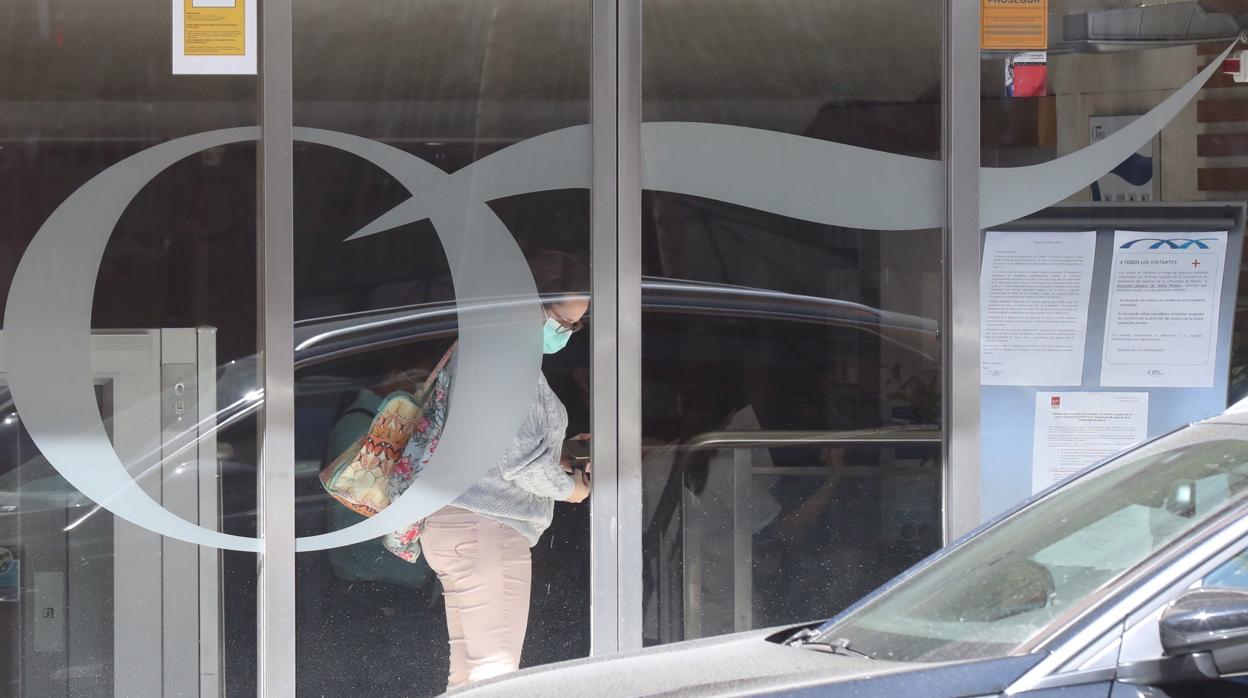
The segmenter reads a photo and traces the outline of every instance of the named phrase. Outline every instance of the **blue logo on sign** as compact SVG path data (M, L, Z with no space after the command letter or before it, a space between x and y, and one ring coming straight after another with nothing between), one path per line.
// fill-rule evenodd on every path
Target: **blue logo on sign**
M1130 249L1134 244L1142 242L1151 243L1147 249L1159 249L1166 245L1169 249L1185 249L1194 246L1199 249L1210 249L1204 242L1216 240L1216 238L1186 239L1170 239L1142 238L1129 241L1121 245L1121 249Z

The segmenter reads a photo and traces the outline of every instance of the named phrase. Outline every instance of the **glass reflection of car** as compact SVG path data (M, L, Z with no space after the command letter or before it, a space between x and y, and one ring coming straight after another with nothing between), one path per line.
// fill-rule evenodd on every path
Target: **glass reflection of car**
M452 300L296 322L295 335L299 422L316 420L315 411L332 411L341 397L362 388L361 377L320 373L320 366L349 367L360 358L389 349L454 338L460 316L515 302L505 298L456 306ZM923 340L936 336L934 320L881 310L853 302L730 285L646 278L641 289L644 312L851 327L877 336L883 341L904 347L935 366L935 358L923 356ZM238 450L230 444L236 426L244 427L264 402L258 383L255 356L228 362L219 369L217 387L219 412L200 424L209 424L219 440L218 455L222 480L254 474L254 465L232 459ZM0 476L0 515L26 515L43 510L87 509L87 517L100 510L50 469L40 456ZM224 506L226 530L244 530L254 523L255 510L253 501L246 506ZM161 466L177 453L151 458L152 464L135 478L141 481L151 477L179 477L183 472L162 473ZM326 505L329 500L314 488L298 495L297 509L304 510ZM0 386L0 414L11 415L5 426L19 419L7 390ZM302 480L314 479L315 469L303 468ZM321 414L319 420L331 424L335 414ZM26 468L38 468L34 478ZM364 380L375 380L381 376L365 376ZM585 322L592 322L592 309Z
M464 697L554 695L563 687L576 686L579 694L599 696L700 695L925 696L1163 697L1248 696L1248 635L1248 411L1235 411L1182 429L1131 450L1054 486L909 570L830 621L737 634L526 670L461 693Z

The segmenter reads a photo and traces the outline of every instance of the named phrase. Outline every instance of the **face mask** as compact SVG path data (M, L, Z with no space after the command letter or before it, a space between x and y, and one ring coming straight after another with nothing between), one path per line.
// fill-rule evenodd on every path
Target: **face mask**
M553 354L563 349L567 345L572 333L564 331L562 327L555 319L547 317L543 330L543 350L544 354Z

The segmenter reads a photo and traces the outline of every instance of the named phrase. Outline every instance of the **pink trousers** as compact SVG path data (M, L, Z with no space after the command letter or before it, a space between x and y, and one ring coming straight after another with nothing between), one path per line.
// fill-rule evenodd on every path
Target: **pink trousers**
M448 690L510 672L518 669L527 626L531 592L532 567L529 540L510 527L466 510L448 506L427 517L420 540L422 550L430 566L440 579L444 591L450 652Z

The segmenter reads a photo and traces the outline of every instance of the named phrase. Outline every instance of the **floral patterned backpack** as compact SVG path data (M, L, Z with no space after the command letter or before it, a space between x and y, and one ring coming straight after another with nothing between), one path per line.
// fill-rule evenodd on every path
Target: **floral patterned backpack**
M373 516L406 491L428 463L437 447L448 410L451 373L446 367L456 347L452 344L416 395L399 390L386 396L379 406L367 433L321 471L320 480L326 491L339 502L361 515ZM418 540L423 522L417 522L386 536L384 547L407 562L416 562L420 553Z

